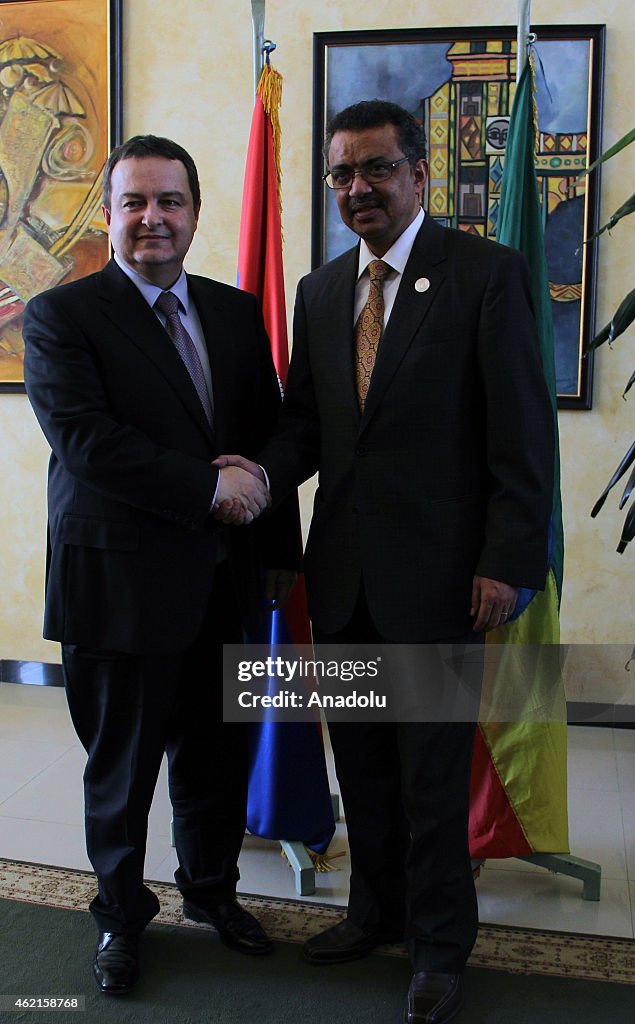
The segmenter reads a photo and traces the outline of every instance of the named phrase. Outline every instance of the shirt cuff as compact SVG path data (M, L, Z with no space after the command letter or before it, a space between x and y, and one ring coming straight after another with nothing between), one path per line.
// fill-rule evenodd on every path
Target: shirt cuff
M222 471L219 469L218 475L217 482L212 500L209 511L212 512L214 508L216 502L216 498L220 485L220 475Z

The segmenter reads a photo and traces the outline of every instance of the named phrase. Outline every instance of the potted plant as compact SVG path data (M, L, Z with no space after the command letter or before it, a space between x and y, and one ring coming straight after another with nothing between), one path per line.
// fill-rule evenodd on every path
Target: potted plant
M599 512L612 488L628 473L627 481L619 503L620 510L625 508L633 498L625 519L617 551L621 554L635 535L635 439L618 465L605 488L592 509L591 516L595 517ZM605 343L611 344L635 321L635 288L623 299L609 323L604 326L586 346L587 351L595 350ZM610 231L621 220L627 215L635 212L635 193L619 207L599 230L587 240L585 244L592 242L606 231ZM635 129L632 129L587 169L584 174L590 173L599 165L614 156L635 141ZM624 389L623 399L635 382L635 372L633 372Z

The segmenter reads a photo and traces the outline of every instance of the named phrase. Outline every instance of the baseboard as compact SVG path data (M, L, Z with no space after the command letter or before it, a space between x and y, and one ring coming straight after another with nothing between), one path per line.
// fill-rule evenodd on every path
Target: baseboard
M33 685L63 687L62 665L58 664L33 661L23 661L3 659L0 662L0 683L19 683Z
M567 706L567 719L569 724L575 725L598 726L606 726L616 728L635 728L635 705L575 701L568 701Z

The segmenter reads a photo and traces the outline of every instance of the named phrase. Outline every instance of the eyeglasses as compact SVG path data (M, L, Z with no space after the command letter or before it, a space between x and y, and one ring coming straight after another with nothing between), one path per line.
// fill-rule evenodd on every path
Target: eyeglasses
M408 157L404 157L392 162L377 160L370 161L362 165L356 170L348 166L342 166L326 173L322 177L327 186L332 189L341 189L350 187L356 175L360 175L368 184L376 184L386 180L391 177L394 169L408 161Z

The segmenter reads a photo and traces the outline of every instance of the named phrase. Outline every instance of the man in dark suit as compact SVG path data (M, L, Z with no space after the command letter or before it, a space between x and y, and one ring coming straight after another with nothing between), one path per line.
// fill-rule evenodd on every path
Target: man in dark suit
M200 195L196 166L187 152L168 139L139 135L112 152L105 170L103 207L115 256L102 272L39 295L28 304L24 320L26 386L32 405L52 449L49 478L49 538L44 636L61 641L65 682L72 719L88 755L84 779L87 848L100 888L90 907L100 932L93 972L103 993L127 992L138 977L138 936L160 909L156 896L143 882L147 819L162 757L166 751L178 866L176 877L188 918L212 925L226 944L247 954L267 953L272 946L258 922L236 902L237 861L245 829L247 766L244 726L222 724L222 643L241 643L243 626L254 630L263 606L259 550L263 551L281 597L300 556L292 544L293 501L259 523L241 530L224 527L211 514L221 501L240 508L247 524L269 503L265 486L243 470L212 466L215 455L228 445L255 453L271 433L279 414L280 392L260 311L254 297L206 278L184 274L183 263L198 223Z
M512 615L519 587L544 587L553 481L554 432L551 407L541 367L526 267L518 253L481 238L438 226L420 207L427 171L424 130L409 113L394 104L371 100L346 109L331 119L326 136L327 184L335 190L341 218L362 240L357 247L305 277L299 284L295 312L293 352L281 420L275 436L257 458L269 478L273 503L318 470L320 474L304 562L315 639L331 643L471 643ZM352 869L347 919L305 943L304 956L312 963L335 963L365 955L380 943L405 936L414 970L404 1017L407 1024L441 1024L458 1014L462 1000L461 975L477 934L477 908L468 847L469 785L474 722L356 723L329 724L348 828ZM261 472L245 460L229 457L222 462Z

